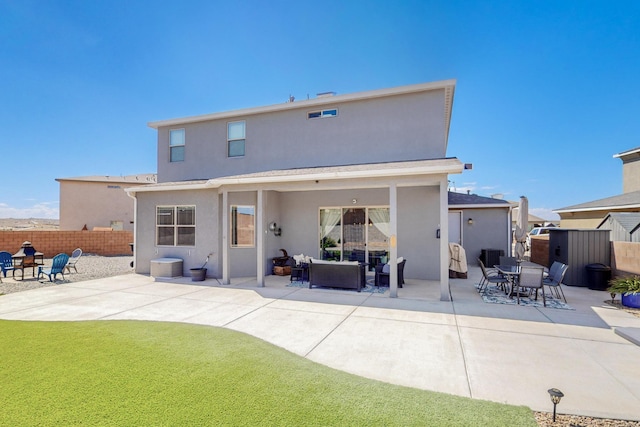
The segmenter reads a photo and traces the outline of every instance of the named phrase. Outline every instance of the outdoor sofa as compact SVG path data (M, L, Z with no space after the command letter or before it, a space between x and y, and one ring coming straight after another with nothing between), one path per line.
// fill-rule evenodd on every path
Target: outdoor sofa
M356 261L328 261L312 259L309 265L309 290L314 286L338 288L355 289L359 292L366 286L366 281L365 265Z

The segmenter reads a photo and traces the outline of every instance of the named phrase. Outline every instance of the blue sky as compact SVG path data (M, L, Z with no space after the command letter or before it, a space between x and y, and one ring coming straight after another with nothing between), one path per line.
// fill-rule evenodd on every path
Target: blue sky
M310 2L288 1L106 1L0 0L0 118L2 147L0 217L58 217L59 184L54 179L90 175L121 175L156 172L156 132L146 125L151 121L285 102L291 93L299 100L326 91L346 93L448 79L457 79L448 154L473 165L473 170L451 177L453 187L485 196L500 194L511 201L527 195L532 213L553 219L551 210L622 193L621 161L611 156L640 145L640 1L336 1Z

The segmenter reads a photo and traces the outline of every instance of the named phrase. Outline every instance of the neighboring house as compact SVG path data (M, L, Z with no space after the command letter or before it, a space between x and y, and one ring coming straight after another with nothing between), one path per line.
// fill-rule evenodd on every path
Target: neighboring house
M156 182L156 174L141 174L128 176L92 176L69 178L59 178L55 179L60 183L60 230L80 230L84 229L93 230L94 228L132 231L134 219L134 201L123 189L135 185L151 184Z
M542 218L532 214L529 211L528 216L528 232L533 228L538 227L556 226L553 223ZM513 206L512 213L512 229L515 230L518 215L519 207L518 208L519 202L515 202L511 201L512 202L508 202Z
M505 255L511 256L512 236L511 228L512 206L510 202L500 199L469 194L448 192L449 212L449 241L461 244L465 250L467 260L469 264L476 265L476 261L481 255L483 249L502 250Z
M162 257L182 258L184 271L201 266L209 253L208 276L219 277L225 285L237 277L255 277L260 287L272 270L271 259L280 255L280 247L292 254L303 254L318 258L352 259L355 254L375 255L377 259L388 258L393 265L400 256L408 259L404 272L404 277L440 281L441 299L448 300L448 210L447 191L449 174L460 174L466 166L457 159L446 155L455 85L455 79L351 94L323 96L306 100L149 123L158 133L158 184L129 188L128 192L136 198L135 251L137 273L150 273L150 260ZM398 295L392 267L391 297Z
M609 213L618 212L640 212L640 147L614 155L613 158L620 158L623 163L623 194L554 210L561 217L560 227L565 228L594 228L598 227Z
M640 242L640 213L628 212L617 212L608 214L602 222L598 225L597 229L609 230L611 231L610 236L610 241L636 242Z

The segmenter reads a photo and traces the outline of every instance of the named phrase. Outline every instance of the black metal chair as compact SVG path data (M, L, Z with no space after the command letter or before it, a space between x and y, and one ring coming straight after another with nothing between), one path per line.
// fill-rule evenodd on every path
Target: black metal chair
M376 287L385 286L390 286L390 274L388 271L384 272L386 264L379 264L375 266L375 280L374 282ZM398 287L402 289L404 282L404 274L403 274L405 263L406 265L406 259L401 259L403 260L397 263L397 272Z
M494 284L506 291L505 287L509 285L510 282L509 279L499 274L497 270L493 268L487 269L484 264L480 258L478 258L478 262L481 268L483 276L479 284L478 292L486 291L489 284Z

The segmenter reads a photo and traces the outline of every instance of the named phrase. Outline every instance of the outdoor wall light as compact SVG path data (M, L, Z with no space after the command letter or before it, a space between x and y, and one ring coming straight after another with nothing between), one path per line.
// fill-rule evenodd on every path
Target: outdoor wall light
M275 236L280 236L281 234L281 228L277 226L276 222L271 222L269 225L269 230L272 231Z
M559 389L555 388L550 388L548 392L551 398L551 400L553 404L553 422L557 421L556 420L556 406L564 395Z
M353 205L357 204L357 199L353 198L355 199L352 199L352 204L355 204Z
M468 225L473 225L473 220L474 219L470 218L468 220Z

